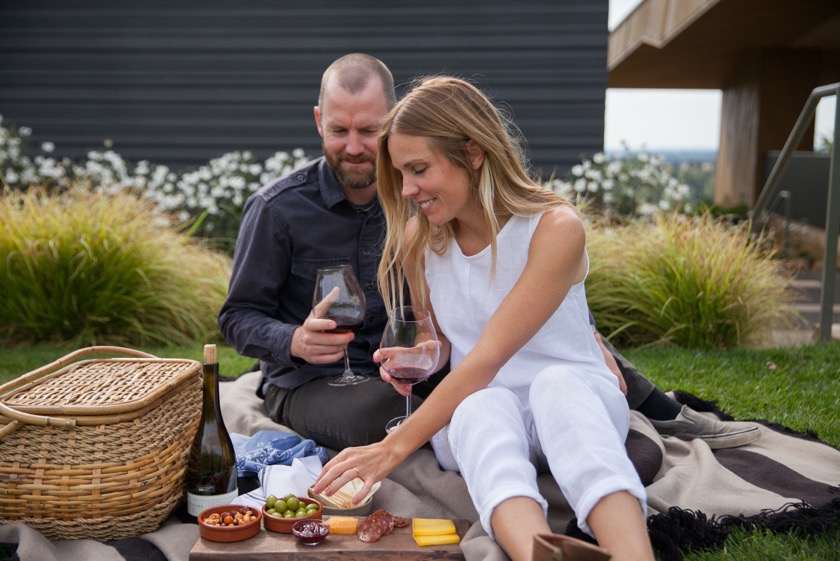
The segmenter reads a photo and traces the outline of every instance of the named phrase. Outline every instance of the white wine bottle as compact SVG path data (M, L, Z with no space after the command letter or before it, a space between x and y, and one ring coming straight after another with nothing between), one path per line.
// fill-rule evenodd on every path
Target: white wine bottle
M231 504L238 494L235 454L231 439L222 418L219 396L219 368L215 345L205 345L204 350L203 375L203 402L200 422L192 447L186 476L187 510L190 517L197 517L200 512L207 508Z

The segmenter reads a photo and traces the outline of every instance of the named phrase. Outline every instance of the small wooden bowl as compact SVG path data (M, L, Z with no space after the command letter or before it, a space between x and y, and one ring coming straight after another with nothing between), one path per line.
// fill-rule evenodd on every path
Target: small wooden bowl
M261 512L264 522L265 529L280 533L292 534L292 528L295 522L303 520L321 520L323 512L323 505L318 501L310 498L302 497L297 498L304 504L318 504L318 509L312 513L306 516L297 518L284 518L271 515L266 512L266 507L264 504Z
M258 510L252 507L245 507L242 505L223 505L225 506L211 507L201 512L198 517L199 533L202 538L212 541L225 543L242 541L253 537L261 530L261 521L263 514ZM248 508L251 512L255 514L255 518L245 525L235 526L216 526L207 524L205 521L212 513L221 513L227 511L235 512L242 508Z

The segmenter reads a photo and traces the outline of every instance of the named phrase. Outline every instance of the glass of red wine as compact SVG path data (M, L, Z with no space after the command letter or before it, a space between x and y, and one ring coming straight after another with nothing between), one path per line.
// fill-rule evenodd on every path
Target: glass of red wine
M380 353L387 353L387 358L383 359L381 366L394 380L409 384L409 391L406 397L406 415L391 419L386 426L386 431L390 433L411 415L411 386L428 379L435 370L440 356L440 347L433 323L429 312L412 306L403 306L391 310L380 344Z
M313 307L326 298L332 299L329 307L321 317L323 319L330 319L336 322L336 328L326 332L331 333L349 333L362 324L366 310L366 302L364 294L350 264L330 267L319 268L316 274L316 280L313 298ZM368 381L369 375L355 373L351 370L347 347L344 353L345 370L342 374L327 383L333 386L342 386L353 385ZM337 292L333 293L336 288Z

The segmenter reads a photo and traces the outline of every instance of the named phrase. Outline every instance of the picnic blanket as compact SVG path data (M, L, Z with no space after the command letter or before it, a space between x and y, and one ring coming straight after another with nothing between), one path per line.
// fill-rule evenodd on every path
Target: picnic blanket
M633 411L627 450L647 488L649 512L648 525L653 546L663 561L678 561L689 548L718 548L735 527L784 531L795 527L815 534L840 521L840 450L823 443L812 435L798 433L777 425L762 423L760 440L740 448L713 451L702 441L660 437L644 417ZM464 519L472 524L461 544L466 561L507 561L507 556L483 531L460 474L440 470L431 449L425 446L416 452L384 481L374 498L374 509L383 508L401 516ZM170 519L159 531L139 537L104 544L92 540L50 541L28 527L17 524L0 527L0 560L4 551L20 561L186 561L197 537L197 526ZM257 372L243 375L238 380L221 384L220 394L225 421L230 431L249 436L260 430L292 431L268 418L254 392L258 378ZM577 535L572 513L550 474L539 476L539 488L549 502L549 524L555 532ZM675 397L699 410L727 418L710 403L676 391Z

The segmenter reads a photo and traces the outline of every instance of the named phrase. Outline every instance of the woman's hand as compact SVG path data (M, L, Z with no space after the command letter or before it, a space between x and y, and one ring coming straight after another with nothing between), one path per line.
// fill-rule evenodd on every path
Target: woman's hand
M362 479L364 485L352 500L354 505L359 503L370 493L374 484L383 479L400 464L401 460L396 454L392 453L386 442L382 441L371 445L344 449L325 465L313 487L315 493L323 494L328 497L332 495L345 484L356 478Z
M380 376L383 381L391 384L400 395L407 396L411 393L411 384L395 380L391 374L394 369L391 365L399 364L410 365L411 367L423 369L431 372L436 366L435 362L439 354L430 355L442 347L441 341L423 341L413 347L385 347L377 349L373 355L373 360L380 364Z
M411 393L411 384L397 381L388 373L384 366L380 366L379 371L381 379L387 383L390 383L399 394L405 397Z

